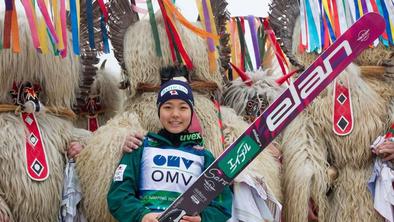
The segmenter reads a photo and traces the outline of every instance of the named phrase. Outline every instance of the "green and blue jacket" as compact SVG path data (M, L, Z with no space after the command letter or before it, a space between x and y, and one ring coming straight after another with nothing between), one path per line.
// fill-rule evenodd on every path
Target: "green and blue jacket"
M180 134L176 144L160 135L149 132L145 138L140 148L130 153L125 153L122 158L115 172L112 184L108 193L107 199L110 212L118 221L125 222L140 222L145 214L152 212L162 212L181 194L187 189L214 160L213 156L207 149L195 148L203 146L201 136L197 133ZM203 222L215 222L226 221L231 217L232 195L228 186L224 191L205 208L200 215Z

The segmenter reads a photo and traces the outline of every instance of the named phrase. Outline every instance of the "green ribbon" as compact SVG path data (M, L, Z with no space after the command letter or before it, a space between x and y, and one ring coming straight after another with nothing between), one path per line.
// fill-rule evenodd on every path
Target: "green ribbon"
M265 34L264 29L263 23L262 22L258 29L258 33L257 33L260 54L261 61L265 60L264 59L265 51L265 45L267 37ZM264 68L263 66L262 68Z
M251 60L246 43L240 20L239 18L236 18L238 32L240 43L241 51L241 55L244 59L244 67L241 67L245 70L253 71L253 66Z
M54 55L57 56L59 55L59 52L56 45L55 45L53 41L50 40L50 41L53 51ZM49 35L51 35L48 29L47 30L47 34L49 38L50 39L51 39L51 36Z
M245 51L246 60L245 58L246 62L247 68L246 70L251 71L253 71L253 67L251 58L249 52L248 48L245 42L245 46L246 52Z
M162 52L160 44L160 39L159 37L157 25L153 9L152 1L151 0L147 0L147 6L149 14L149 19L151 26L153 36L155 43L155 47L156 53L158 57L162 57Z
M173 43L174 49L177 59L179 63L180 64L184 63L183 62L182 58L177 45L174 38L173 30L172 30L170 26L169 29L171 36L171 40Z

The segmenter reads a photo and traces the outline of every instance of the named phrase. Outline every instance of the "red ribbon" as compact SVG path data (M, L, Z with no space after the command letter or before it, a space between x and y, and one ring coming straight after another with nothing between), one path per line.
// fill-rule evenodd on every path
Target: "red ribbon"
M177 46L182 57L188 70L192 70L193 69L193 65L191 60L186 51L180 38L179 34L176 29L174 25L168 16L168 15L161 0L158 0L161 9L164 20L166 31L168 37L171 50L171 53L173 61L176 62L176 58L174 50L174 42L176 46ZM183 61L179 61L180 64Z

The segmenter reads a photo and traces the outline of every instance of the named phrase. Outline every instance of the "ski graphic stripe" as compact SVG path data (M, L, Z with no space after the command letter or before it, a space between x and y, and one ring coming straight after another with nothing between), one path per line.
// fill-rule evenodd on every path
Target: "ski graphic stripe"
M355 23L328 48L283 92L248 128L245 132L222 153L183 194L178 197L159 217L159 222L177 222L184 215L197 215L228 185L288 124L328 86L348 65L384 31L385 27L384 19L378 13L367 13Z

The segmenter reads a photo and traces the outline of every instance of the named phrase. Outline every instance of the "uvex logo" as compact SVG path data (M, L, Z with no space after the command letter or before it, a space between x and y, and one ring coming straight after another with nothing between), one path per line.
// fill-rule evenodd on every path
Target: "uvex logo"
M363 30L358 33L358 36L357 41L364 41L368 40L370 34L370 30L368 28L367 30Z
M190 134L182 135L180 137L180 141L187 141L201 139L201 135L198 133L194 133Z

